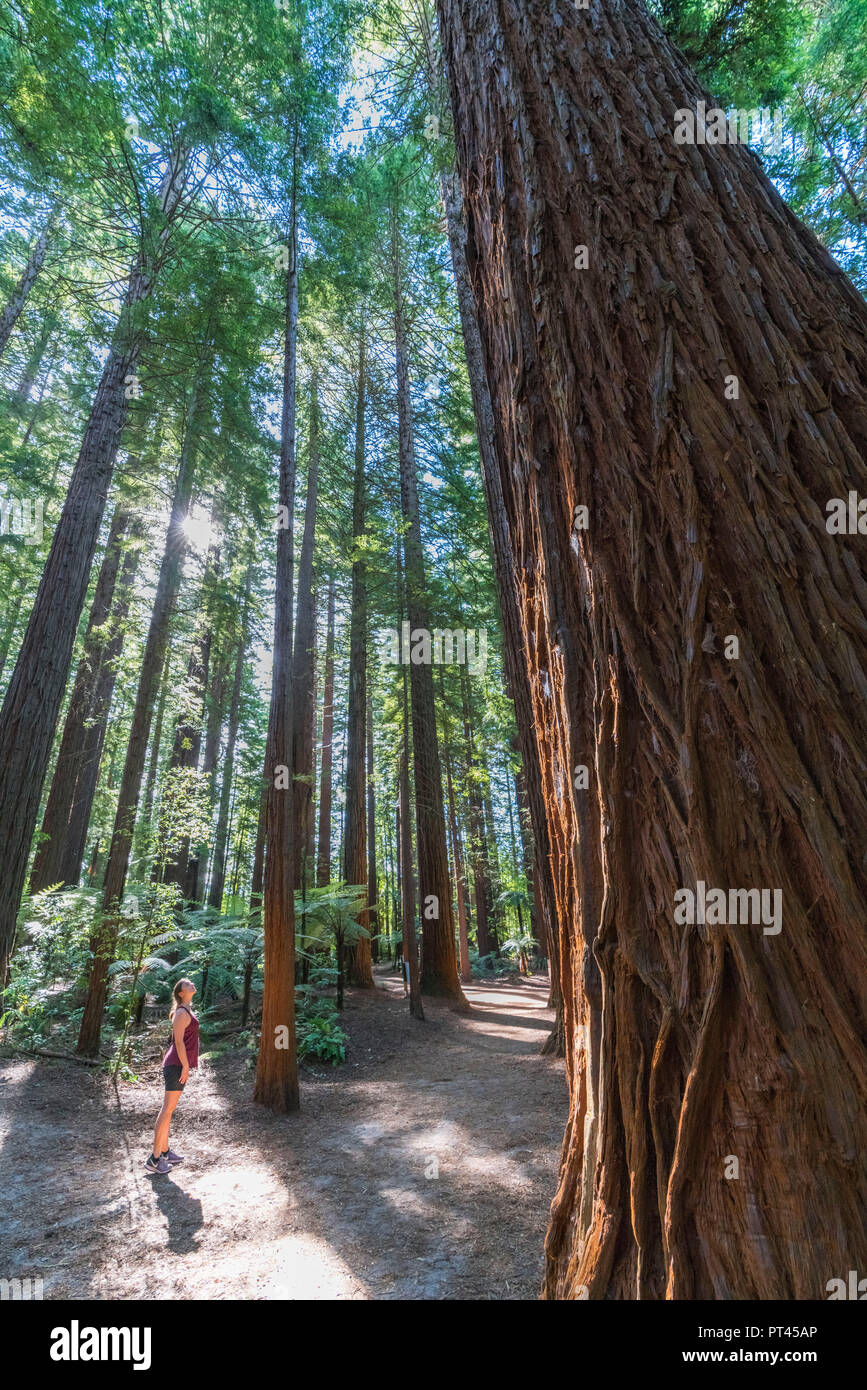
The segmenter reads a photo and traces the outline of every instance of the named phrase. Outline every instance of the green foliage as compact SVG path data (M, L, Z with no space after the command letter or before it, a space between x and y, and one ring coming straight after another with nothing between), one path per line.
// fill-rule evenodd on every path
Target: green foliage
M314 1015L303 1018L296 1027L299 1056L318 1058L335 1066L346 1059L347 1035L332 1016Z

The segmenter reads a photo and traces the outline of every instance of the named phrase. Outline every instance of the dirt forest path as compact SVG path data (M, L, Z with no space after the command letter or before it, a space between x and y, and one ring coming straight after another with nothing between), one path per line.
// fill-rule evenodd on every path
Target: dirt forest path
M141 1083L120 1086L121 1110L107 1078L72 1063L0 1059L0 1277L43 1276L45 1299L534 1299L539 1293L544 1235L567 1111L562 1061L538 1056L553 1017L546 1007L547 979L468 985L469 1016L426 1000L426 1024L410 1021L399 982L386 976L374 992L352 991L347 998L348 1061L341 1067L302 1067L302 1112L279 1118L251 1104L252 1076L241 1053L226 1053L195 1075L181 1102L172 1144L187 1160L168 1177L150 1177L143 1169L159 1097L158 1057Z

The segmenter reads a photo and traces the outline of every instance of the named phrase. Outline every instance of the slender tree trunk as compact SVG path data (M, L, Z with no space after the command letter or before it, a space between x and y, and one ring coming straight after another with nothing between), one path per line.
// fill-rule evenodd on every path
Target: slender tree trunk
M248 572L245 602L238 645L229 711L227 742L216 829L214 837L213 864L208 900L209 906L221 910L224 889L230 801L235 751L240 720L242 682L248 635L247 622L250 576Z
M500 934L502 922L502 913L499 901L501 888L497 842L492 809L490 774L485 765L482 786L482 799L485 833L485 844L484 851L487 864L490 887L490 900L491 908L489 926L489 932L493 948L498 955L500 950Z
M249 1014L253 971L254 967L252 963L247 963L244 968L241 1022L242 1028L246 1024Z
M207 715L201 772L208 815L212 822L215 802L226 697L226 687L229 664L229 654L224 648L218 631L211 639L211 664L213 673L207 698ZM208 896L208 872L211 846L208 838L196 846L195 855L190 862L191 875L195 865L195 892L190 895L199 903L204 903ZM224 778L227 772L231 783L231 765L224 760ZM214 652L215 640L219 648Z
M295 859L295 888L307 883L312 867L305 862L313 813L313 784L315 776L314 718L315 714L315 606L313 571L318 494L319 426L318 380L314 369L311 384L308 478L303 537L299 559L296 624L293 654L294 721L293 742L293 804L294 810L293 839Z
M123 542L130 523L130 514L121 503L115 509L91 607L82 656L77 670L41 828L43 839L34 858L30 879L30 892L35 893L60 882L77 885L82 859L70 868L70 877L61 876L61 865L64 861L71 810L87 737L86 721L91 717L94 694L99 681L102 662L106 658L113 622L112 607L122 563Z
M157 266L141 258L131 275L118 327L102 375L26 631L0 714L0 878L0 979L13 935L46 773L116 455L127 414L127 377L135 372L144 330L140 305L149 297ZM164 226L159 238L160 256L165 254L169 232L183 192L187 154L178 150L171 160L159 194Z
M522 766L514 768L512 776L521 852L521 862L527 887L527 894L530 905L530 929L539 953L543 956L548 956L548 944L543 935L536 905L538 896L536 880L534 873L534 848L525 775ZM513 750L520 756L519 740L515 737L512 741Z
M257 829L251 878L250 913L252 920L261 916L264 879L265 850L269 793L268 783L264 780L259 799L259 808L257 822Z
M458 1008L468 1008L458 977L443 804L441 768L436 733L436 720L432 665L414 662L411 666L412 718L419 885L423 937L422 992L451 998ZM397 212L392 210L392 249L402 515L408 524L405 545L407 609L411 633L420 630L430 634L424 556L421 537L400 246Z
M371 956L374 963L378 962L379 956L378 935L381 928L378 900L378 885L375 802L373 717L370 683L368 681L366 696L367 752L367 834L369 915L368 924L371 935Z
M126 883L130 850L158 684L167 647L170 623L181 582L186 542L184 525L189 509L195 469L198 386L194 386L161 566L142 663L103 886L102 915L91 938L91 962L87 994L77 1047L80 1056L97 1056L109 969L117 941L118 914Z
M491 954L493 947L491 936L491 888L483 807L472 727L468 678L462 669L461 674L461 688L464 741L468 761L466 778L470 840L470 864L473 877L478 955L482 957Z
M333 577L329 581L327 616L327 628L322 721L317 876L317 885L321 887L330 883L331 873L333 722L334 678L335 583Z
M501 482L493 411L480 332L466 260L467 229L457 176L443 177L442 189L479 444L501 614L505 638L504 649L508 690L514 702L521 757L526 776L535 855L534 895L541 909L544 936L547 941L551 986L549 1005L557 1011L554 1028L542 1051L565 1056L564 1016L558 962L558 899L555 891L539 739L548 740L554 711L547 701L545 723L536 725L529 675L532 654L525 644L525 632L521 618L516 568ZM522 572L522 583L525 587L537 582L533 568Z
M396 915L394 932L395 936L400 935L403 940L403 897L402 844L402 819L401 815L402 797L399 766L398 773L398 798L395 809L395 891L394 898ZM396 961L397 955L397 944L395 940L393 955Z
M469 983L472 979L469 952L467 898L463 852L459 832L455 795L452 774L449 731L442 665L440 671L440 701L443 712L443 744L452 857L455 873L458 916L460 974L463 982Z
M167 643L159 685L159 692L144 794L134 837L134 853L140 853L140 847L152 824L154 804L166 703L169 689L168 673L171 662L171 651ZM142 877L146 871L142 868Z
M828 255L785 207L751 152L736 144L675 144L675 114L710 100L641 5L591 0L587 11L523 0L438 0L468 226L467 259L493 400L501 485L521 592L521 618L540 744L560 935L571 1110L547 1243L547 1298L824 1299L828 1278L867 1264L863 1004L867 819L863 759L867 727L867 602L853 538L827 529L828 500L867 493L867 308ZM751 889L774 901L759 921L742 902ZM714 888L714 923L687 908ZM730 1157L739 1158L740 1180L727 1180Z
M49 215L32 248L27 265L13 291L9 301L0 316L0 355L1 357L16 322L23 309L29 294L44 264L52 231L56 221L57 214L53 210Z
M219 597L222 571L220 546L212 544L209 548L200 603L201 613L200 621L208 634L209 661L206 686L204 690L204 743L200 773L204 809L209 826L213 829L213 815L216 798L217 776L227 695L227 681L231 658L230 641L226 638ZM209 832L203 840L193 846L188 866L185 897L202 905L206 902L209 863L212 836ZM218 510L212 510L212 521L220 520ZM244 599L246 603L247 586L245 580Z
M59 316L55 310L50 310L45 314L37 337L28 358L15 394L15 402L18 407L23 409L29 400L36 381L50 340L57 327Z
M295 949L292 761L293 755L292 623L293 611L293 530L296 472L296 384L298 297L297 179L298 167L298 135L296 129L293 139L289 269L287 273L280 467L278 501L281 510L278 517L272 687L265 764L267 795L263 914L265 946L265 972L261 1034L253 1099L279 1113L295 1111L300 1106L295 1029L294 982Z
M405 665L403 671L403 727L399 774L399 832L402 936L403 959L409 965L409 1004L411 1016L424 1022L418 954L418 946L415 927L416 905L409 765L410 755L410 706L408 677Z
M197 770L201 751L202 725L209 675L212 634L209 627L200 628L194 635L188 663L182 706L176 726L173 747L169 762L168 775L185 770ZM186 833L181 839L177 849L171 852L162 868L162 882L176 884L184 900L188 901L195 897L197 866L190 860L190 837Z
M365 906L357 920L369 932L365 789L367 613L366 569L363 547L365 528L365 337L363 325L360 333L354 469L352 592L350 626L350 650L346 764L343 875L346 883L361 886L365 896ZM358 939L347 948L347 979L352 984L366 989L374 986L370 937L366 936Z

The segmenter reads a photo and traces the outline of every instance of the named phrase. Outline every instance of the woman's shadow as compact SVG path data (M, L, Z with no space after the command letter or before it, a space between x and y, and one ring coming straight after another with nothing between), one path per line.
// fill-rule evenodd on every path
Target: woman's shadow
M171 1174L166 1176L155 1176L151 1178L158 1206L165 1217L168 1230L167 1248L177 1254L189 1253L198 1249L197 1232L204 1226L201 1200L190 1195L174 1181Z

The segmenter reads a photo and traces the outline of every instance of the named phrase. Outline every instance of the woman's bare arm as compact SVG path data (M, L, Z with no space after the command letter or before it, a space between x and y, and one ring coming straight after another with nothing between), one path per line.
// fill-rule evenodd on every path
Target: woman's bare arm
M173 1021L173 1038L182 1068L181 1081L187 1081L189 1073L189 1064L184 1042L184 1034L189 1023L189 1014L185 1011L178 1010Z

